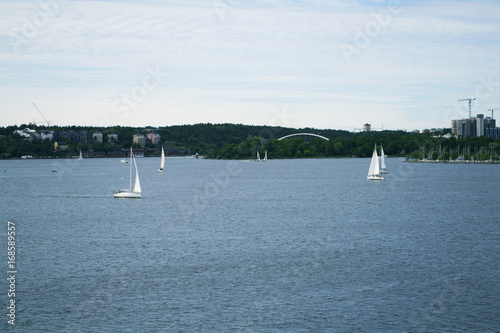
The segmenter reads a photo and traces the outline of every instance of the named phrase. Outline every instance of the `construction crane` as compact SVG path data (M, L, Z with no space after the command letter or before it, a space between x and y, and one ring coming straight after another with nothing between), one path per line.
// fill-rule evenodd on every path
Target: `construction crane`
M494 109L489 109L486 111L491 111L491 118L494 119L493 115L494 117L494 110L500 110L500 108L492 108Z
M468 101L469 103L469 119L473 118L471 116L471 102L472 100L476 100L476 98L466 98L464 99L460 99L457 101Z
M38 111L41 115L47 124L48 129L50 130L50 121L47 120L43 114L39 109L33 101L33 104Z
M36 125L42 123L46 123L44 122L36 122L34 118L33 121L28 124L31 125L32 125L34 131L36 129Z

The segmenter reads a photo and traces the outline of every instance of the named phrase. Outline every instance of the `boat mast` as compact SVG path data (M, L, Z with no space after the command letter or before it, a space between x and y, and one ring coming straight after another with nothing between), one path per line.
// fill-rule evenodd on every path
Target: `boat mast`
M130 153L130 175L129 179L130 179L129 191L131 194L132 190L132 159L133 155L132 148L131 146Z

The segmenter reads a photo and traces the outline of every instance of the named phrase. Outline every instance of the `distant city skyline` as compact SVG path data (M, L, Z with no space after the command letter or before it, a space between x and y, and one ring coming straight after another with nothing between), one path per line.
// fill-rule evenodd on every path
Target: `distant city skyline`
M373 129L407 130L451 127L451 119L468 118L468 104L458 99L473 98L472 113L490 116L488 109L500 108L500 84L499 1L365 1L323 0L295 1L263 0L249 1L221 0L210 2L195 0L145 1L127 0L97 1L43 0L36 2L26 0L0 2L0 107L2 114L0 126L27 124L34 121L42 125L45 121L32 102L54 126L165 126L202 123L236 123L305 128L354 130L369 122Z

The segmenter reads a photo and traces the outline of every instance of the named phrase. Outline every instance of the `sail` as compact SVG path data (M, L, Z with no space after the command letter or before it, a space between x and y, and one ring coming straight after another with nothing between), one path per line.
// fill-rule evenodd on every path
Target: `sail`
M136 193L141 193L141 188L140 184L138 171L135 159L135 157L133 158L134 162L135 170L136 171L135 176L135 180L133 192Z
M381 147L381 152L380 161L381 163L380 168L382 169L386 169L385 160L384 151L382 145Z
M83 159L82 152L80 149L80 154L78 159L76 160L78 161L82 161Z
M162 146L161 155L161 164L160 169L163 169L164 168L164 164L165 156L163 147Z
M267 151L266 149L264 159L262 160L267 161Z
M260 159L260 155L258 151L257 152L257 161L258 161L262 160Z
M376 144L373 153L369 170L368 175L369 176L376 175L380 174L378 157L376 149Z
M135 167L135 178L134 187L132 191L132 170L133 166L132 165L132 161L130 161L130 185L129 189L121 189L120 191L114 192L113 196L116 198L141 198L142 194L141 192L142 192L140 184L138 171L136 162L135 157L133 153L132 146L130 149L130 159L132 159Z

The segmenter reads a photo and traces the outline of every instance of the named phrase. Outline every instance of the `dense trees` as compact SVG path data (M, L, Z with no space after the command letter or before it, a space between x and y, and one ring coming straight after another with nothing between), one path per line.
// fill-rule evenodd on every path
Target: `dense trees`
M160 134L163 145L168 154L191 154L198 153L209 158L236 159L254 159L258 150L262 156L266 150L270 158L337 157L368 157L372 155L374 144L383 145L385 153L392 156L406 156L410 159L454 160L458 158L479 160L497 158L500 151L500 140L495 141L484 137L461 139L439 136L450 132L446 129L439 133L425 134L408 133L403 131L384 131L364 133L355 133L339 130L298 129L266 126L253 126L238 124L197 124L155 128L151 127L139 128L116 126L103 128L71 126L52 128L56 131L87 131L88 142L75 142L60 136L56 141L66 141L70 147L65 151L54 151L53 143L48 140L28 140L14 133L15 130L25 128L25 125L0 128L0 158L20 157L27 154L36 157L61 156L76 156L80 149L85 152L90 150L103 152L107 154L113 150L131 147L133 134L146 134L150 132ZM94 142L91 137L93 132L101 132L106 140L108 134L114 133L118 135L119 143L114 144ZM302 132L313 133L328 137L329 141L314 137L304 136L278 140L285 135ZM156 148L152 144L148 143L146 148Z

